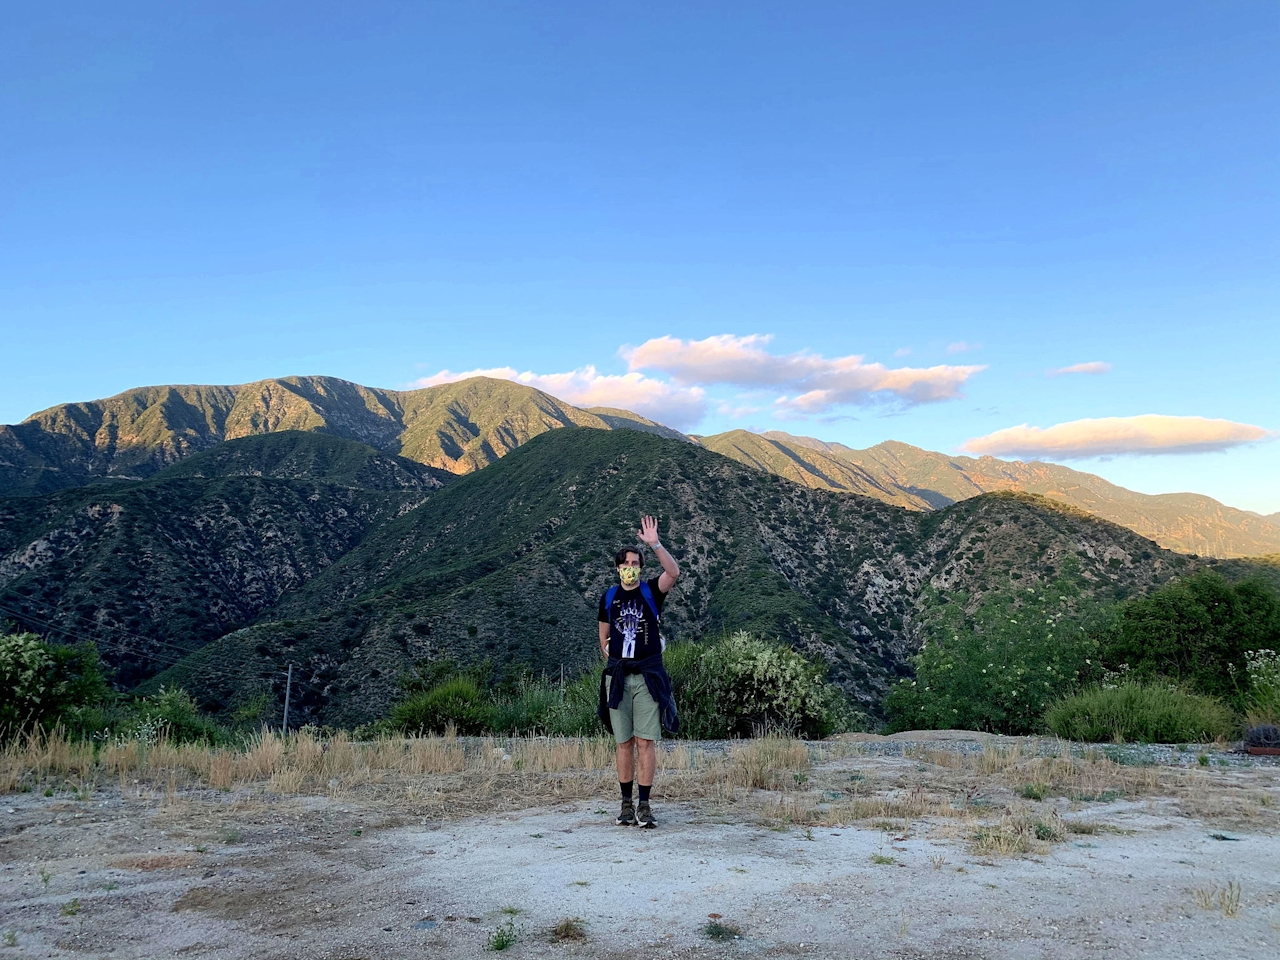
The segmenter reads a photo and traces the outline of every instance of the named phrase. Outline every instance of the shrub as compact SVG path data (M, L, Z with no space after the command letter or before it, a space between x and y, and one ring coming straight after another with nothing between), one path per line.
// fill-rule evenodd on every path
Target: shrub
M916 677L900 681L891 688L885 704L890 730L963 728L1018 735L1039 731L1045 707L1092 677L1099 643L1091 635L1091 626L1105 616L1105 611L1081 601L1070 570L1046 588L992 593L973 612L966 612L967 597L961 593L935 609L925 644L913 661Z
M444 732L447 726L452 725L459 734L470 735L482 734L491 730L495 719L495 709L487 696L480 691L474 679L468 676L455 676L440 683L426 691L412 694L393 707L390 718L392 726L396 729L413 734Z
M495 699L494 732L516 735L584 736L597 732L598 673L590 672L562 688L546 680L525 679L520 681L512 693Z
M1046 724L1053 733L1066 739L1093 742L1133 741L1151 743L1177 743L1202 742L1228 736L1234 728L1233 714L1225 704L1211 697L1182 690L1167 685L1126 682L1114 687L1093 687L1062 699L1051 706L1045 714Z
M806 737L822 737L851 722L852 717L839 691L825 680L823 668L808 661L802 654L779 642L768 641L739 630L708 645L671 644L663 658L671 677L681 718L681 736L699 739L750 736L765 732L780 732Z
M73 647L49 644L33 633L18 633L0 637L0 736L11 735L35 725L49 726L60 723L79 728L82 714L93 712L110 694L101 673L96 649L89 645Z
M683 738L707 739L748 736L761 732L782 732L818 738L838 729L850 729L857 719L837 689L824 680L823 670L789 647L739 632L708 645L677 642L669 645L663 660L673 680ZM450 722L462 734L488 733L565 736L585 736L599 732L597 713L600 673L593 667L563 688L546 680L523 677L505 691L492 693L483 687L475 670L447 675L454 663L418 665L417 674L403 681L409 695L392 708L389 719L359 728L357 735L365 738L391 729L410 733L441 732ZM421 689L425 677L437 681L427 689Z
M125 728L128 735L144 734L143 739L151 739L153 733L173 743L201 743L218 746L229 742L234 738L228 730L200 711L192 696L183 688L162 686L155 695L143 698L134 707L136 715L134 721Z

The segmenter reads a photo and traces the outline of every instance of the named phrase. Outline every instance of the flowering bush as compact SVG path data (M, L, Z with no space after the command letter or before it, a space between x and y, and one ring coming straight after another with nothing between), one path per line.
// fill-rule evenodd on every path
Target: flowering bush
M1246 712L1250 722L1254 724L1280 724L1280 653L1270 648L1246 652L1246 668L1249 681L1249 705Z
M232 733L201 712L192 695L182 688L161 686L155 694L141 699L133 706L134 720L123 725L123 735L146 744L153 743L162 738L174 743L203 743L215 745L232 740Z
M1040 730L1045 707L1095 674L1098 645L1087 626L1101 614L1081 603L1072 582L1065 577L1047 588L992 594L971 613L965 613L966 597L958 594L936 612L925 646L913 660L916 678L898 681L885 700L891 730L961 728L1022 735Z

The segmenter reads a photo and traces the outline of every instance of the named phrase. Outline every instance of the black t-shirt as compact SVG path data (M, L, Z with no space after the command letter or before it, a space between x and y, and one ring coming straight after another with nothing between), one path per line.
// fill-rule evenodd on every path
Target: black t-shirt
M658 620L646 601L638 585L635 589L627 590L618 584L610 609L605 611L605 601L609 591L602 595L598 605L598 622L610 624L609 657L621 659L642 659L661 652ZM659 577L648 581L656 607L660 613L667 595L659 590Z

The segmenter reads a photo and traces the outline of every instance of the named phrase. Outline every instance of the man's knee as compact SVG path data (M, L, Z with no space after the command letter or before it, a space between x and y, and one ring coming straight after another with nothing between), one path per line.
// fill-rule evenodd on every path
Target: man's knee
M637 738L633 736L633 737L625 741L617 743L618 750L632 748L637 742Z
M643 738L637 736L632 738L635 742L639 750L647 752L653 751L655 746L655 741Z

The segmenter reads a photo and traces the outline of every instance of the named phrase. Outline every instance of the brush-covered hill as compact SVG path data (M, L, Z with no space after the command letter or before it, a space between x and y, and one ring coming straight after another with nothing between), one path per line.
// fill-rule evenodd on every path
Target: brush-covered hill
M303 720L349 725L381 715L398 692L397 677L418 659L452 657L467 663L487 658L500 669L573 674L597 660L595 609L599 595L613 581L612 552L633 539L640 514L658 515L664 541L679 559L684 572L663 617L668 636L697 637L739 627L783 638L829 663L833 677L870 708L919 642L927 589L979 596L1013 581L1033 587L1073 569L1089 592L1112 597L1142 590L1193 564L1123 529L1043 498L1019 494L986 495L934 512L909 511L870 498L810 489L743 466L696 445L631 431L563 430L544 433L492 465L448 485L405 514L386 520L334 564L283 598L255 624L223 637L154 679L198 691L209 707L225 708L263 693L279 698L283 667L295 663L295 702Z
M697 438L704 447L741 463L814 489L831 490L873 497L884 502L913 509L929 509L936 505L921 497L873 475L857 464L839 455L833 455L817 447L805 446L790 442L786 435L777 433L760 434L742 430L734 430L725 433ZM826 447L838 448L834 443Z
M363 444L320 433L285 431L225 442L167 468L157 476L165 479L251 477L313 481L379 491L434 490L455 479L455 474L401 457L385 454Z
M254 620L261 612L342 557L375 526L420 503L443 483L435 470L383 454L355 442L325 435L290 432L230 441L143 481L97 484L44 496L0 499L0 623L9 618L60 641L93 640L126 687L232 630Z
M1222 558L1264 555L1280 551L1280 523L1257 514L1228 507L1209 497L1191 493L1146 495L1117 486L1097 476L1055 464L948 456L891 440L863 450L775 431L759 435L735 431L699 439L705 446L754 467L764 469L810 487L865 494L915 509L940 508L984 493L1008 491L1035 493L1073 506L1126 527L1172 550Z
M38 495L81 485L100 478L143 479L193 454L233 439L285 431L320 432L365 444L379 450L456 474L467 473L490 463L546 430L564 427L641 430L679 437L678 433L630 412L606 409L597 414L574 407L540 391L504 380L478 378L411 391L373 389L328 376L278 378L239 386L161 386L134 389L104 400L60 405L31 416L20 424L0 427L0 496Z

